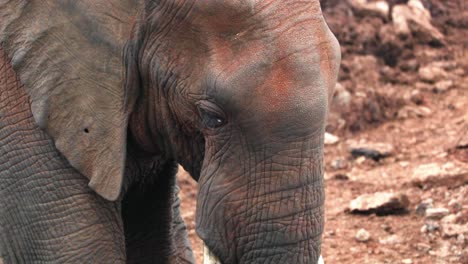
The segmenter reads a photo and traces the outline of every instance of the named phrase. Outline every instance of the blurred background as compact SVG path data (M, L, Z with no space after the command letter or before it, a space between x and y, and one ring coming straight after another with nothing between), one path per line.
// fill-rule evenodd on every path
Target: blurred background
M323 237L322 253L326 263L405 263L468 263L468 75L468 0L321 0L324 16L341 45L343 59L327 127L325 154L326 206L326 225ZM197 185L182 169L178 176L183 206L183 213L198 263L202 263L202 245L194 230Z

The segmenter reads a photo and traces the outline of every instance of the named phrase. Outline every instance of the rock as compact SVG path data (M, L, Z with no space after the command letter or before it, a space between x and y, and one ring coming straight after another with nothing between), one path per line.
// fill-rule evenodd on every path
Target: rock
M409 105L407 105L403 107L397 112L397 117L401 119L412 118L421 118L426 117L432 114L432 110L430 108L423 106L417 106L417 107Z
M380 239L379 238L379 243L385 245L390 245L401 244L403 241L403 239L397 235L391 235L384 238Z
M417 245L416 243L416 248L420 251L427 252L431 250L431 246L427 244L422 243L418 243Z
M381 228L388 233L394 234L393 233L392 227L386 224L382 224L384 225L381 225Z
M344 86L339 83L337 83L335 87L335 92L333 96L332 104L332 109L338 108L342 111L347 111L351 103L351 94Z
M373 194L368 194L362 195L350 202L349 208L351 213L375 213L378 215L382 215L400 213L406 211L409 204L409 200L407 196L403 194L398 194L390 192L378 192Z
M457 142L456 148L459 149L463 149L468 148L468 127L466 127L462 133L461 137L460 138ZM468 120L467 121L468 123Z
M455 212L459 212L463 207L461 203L461 202L456 199L451 199L448 204L449 208Z
M422 81L430 83L434 83L445 80L447 78L448 74L444 69L435 65L431 64L426 66L419 68L418 73L419 77Z
M367 143L362 142L353 145L352 144L350 148L352 156L355 158L363 156L363 157L370 158L376 161L380 161L379 160L390 156L394 154L394 149L393 145L385 143Z
M417 83L416 81L415 88L417 88L419 90L428 91L432 91L433 87L431 84L425 82L419 81Z
M331 163L331 167L336 170L339 170L344 169L348 167L348 161L346 159L342 158L340 158L333 160Z
M413 263L412 259L403 259L402 262L402 264L412 264Z
M440 229L440 225L436 222L426 222L421 228L421 233L431 233Z
M346 181L349 180L349 176L348 176L344 174L336 174L334 177L335 181L336 180Z
M461 234L460 233L457 237L457 244L464 245L465 243L465 235Z
M368 242L370 239L370 233L366 230L362 228L356 233L355 238L358 242Z
M419 0L409 0L407 5L398 5L394 6L391 16L396 31L402 36L411 36L411 35L421 42L426 43L432 43L440 45L443 44L444 36L440 31L431 24L431 17L430 13Z
M461 234L464 235L468 235L468 224L445 224L443 225L442 226L442 233L444 237L455 237Z
M324 144L327 145L333 145L339 142L339 138L331 134L326 132L324 138Z
M384 19L386 19L389 17L389 13L390 7L387 1L379 0L379 1L357 0L350 0L349 2L355 13L360 16L375 16L380 17Z
M450 212L448 209L444 208L428 208L425 213L425 217L429 219L440 219L450 214Z
M424 216L427 209L433 207L433 199L428 199L421 202L421 203L416 206L416 214L421 215L419 216Z
M458 216L454 214L450 214L446 216L441 219L441 223L444 224L453 224L457 222Z
M410 95L410 100L417 105L421 105L425 103L424 97L420 91L418 90L413 90Z
M433 91L435 93L443 93L450 89L454 84L452 80L441 80L443 81L438 81L435 85Z
M411 181L412 185L422 188L428 188L436 186L449 186L453 188L464 185L464 184L468 183L468 169L465 165L461 164L457 166L456 163L449 162L444 164L433 163L425 164L421 165L414 169L411 177Z

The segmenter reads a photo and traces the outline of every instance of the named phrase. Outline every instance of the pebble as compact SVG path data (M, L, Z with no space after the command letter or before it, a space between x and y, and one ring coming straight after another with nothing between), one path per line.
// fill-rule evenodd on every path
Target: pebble
M421 215L419 216L424 216L427 209L433 207L433 199L430 198L423 201L419 204L416 207L416 214Z
M451 215L448 215L442 218L441 221L442 224L451 224L456 223L458 218L457 215L453 214L449 214Z
M422 243L418 243L417 245L416 243L416 248L421 251L426 252L430 251L431 250L431 246L427 244Z
M332 102L333 103L332 110L334 106L335 107L339 107L341 109L339 110L344 110L348 109L351 103L351 94L344 86L339 83L337 83L335 87L335 91Z
M327 145L333 145L339 142L339 138L336 136L335 136L332 134L326 132L324 138L324 144Z
M443 69L439 67L428 65L430 66L421 67L418 72L420 79L423 81L432 83L440 81L446 78L447 76L447 72Z
M358 197L350 202L349 210L353 213L375 213L379 215L397 213L399 213L407 209L409 203L409 199L405 194L389 192L377 192L372 194L365 194Z
M379 160L390 156L394 154L394 149L393 145L386 143L357 143L359 144L355 144L350 147L351 153L354 158L357 158L362 156L368 158L370 158L376 161L380 161Z
M399 244L403 242L402 238L397 235L391 235L384 238L379 238L379 243L385 245L392 245Z
M340 158L333 160L331 163L331 167L336 170L339 170L344 169L348 167L348 163L346 159L342 158Z
M433 92L436 93L443 93L450 89L454 84L452 80L441 80L443 81L438 81L434 86Z
M436 222L426 222L421 228L421 233L431 233L440 229L440 225Z
M457 199L451 199L448 204L448 205L453 211L458 212L462 209L463 206L462 205Z
M366 242L370 240L370 233L366 230L362 228L356 233L355 239L359 242Z
M429 219L440 219L450 214L450 211L446 208L428 208L425 213L425 217Z
M403 259L402 262L404 264L412 264L413 263L412 259Z
M462 224L444 224L442 227L442 232L444 237L455 237L461 234L464 235L466 232L468 235L468 224L460 225Z
M434 163L423 164L415 168L411 176L411 181L413 185L421 188L426 189L435 186L449 186L453 188L464 185L468 179L468 169L463 166L455 162L449 162L444 164Z
M348 176L345 174L336 174L334 177L335 180L345 181L349 180L349 176Z

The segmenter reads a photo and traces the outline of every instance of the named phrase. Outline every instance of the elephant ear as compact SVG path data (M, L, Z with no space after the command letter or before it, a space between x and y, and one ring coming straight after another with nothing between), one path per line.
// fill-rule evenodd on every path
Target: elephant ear
M89 186L107 200L116 200L119 196L125 167L127 122L129 110L126 106L126 96L123 86L123 48L130 35L133 19L139 4L136 0L42 0L40 1L4 1L0 5L0 43L11 59L12 64L27 92L30 97L31 109L35 120L53 139L57 148L75 169L90 179Z

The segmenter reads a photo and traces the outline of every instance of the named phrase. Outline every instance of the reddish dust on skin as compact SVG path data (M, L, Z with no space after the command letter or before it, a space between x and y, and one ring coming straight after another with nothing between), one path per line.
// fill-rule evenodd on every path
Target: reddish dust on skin
M290 66L288 61L286 59L284 60L275 62L270 72L266 78L264 85L258 88L257 93L262 97L266 97L265 100L266 105L262 108L272 112L279 112L283 109L287 111L284 106L285 102L288 102L291 93L290 90L294 88L294 84L293 79L291 75L293 71Z

